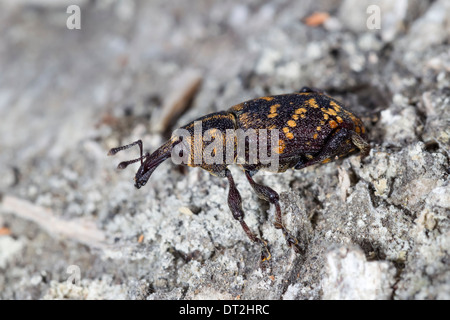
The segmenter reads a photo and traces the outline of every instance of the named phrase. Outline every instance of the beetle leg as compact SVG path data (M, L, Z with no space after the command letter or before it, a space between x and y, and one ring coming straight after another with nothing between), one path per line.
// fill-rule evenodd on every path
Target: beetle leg
M267 243L261 239L256 236L249 228L243 219L244 217L244 213L242 207L242 199L233 179L231 172L227 169L225 169L225 175L229 182L229 186L228 203L229 207L232 212L234 218L239 221L243 229L252 242L260 244L262 248L261 255L261 259L263 262L268 260L272 257L267 247Z
M143 156L143 148L142 141L140 140L138 140L134 142L133 143L115 148L110 149L109 153L108 151L108 156L110 156L114 155L118 152L132 147L135 145L138 145L140 149L140 158L144 157Z
M288 245L294 249L296 253L300 253L300 249L298 245L298 240L290 234L290 233L285 227L282 221L281 209L279 202L279 197L278 193L269 187L259 184L254 181L252 177L253 173L245 169L245 174L250 184L258 196L260 198L274 205L276 209L275 221L274 225L276 229L281 229Z
M347 150L345 149L346 145L346 140L352 141L355 146L359 148L363 157L369 153L370 149L369 144L362 139L358 134L353 131L343 128L342 128L337 132L326 142L324 146L311 160L307 161L302 160L297 163L294 168L297 170L313 165L317 163L325 162L330 160L334 160L333 158L347 153L348 150L351 149L351 145L349 141Z

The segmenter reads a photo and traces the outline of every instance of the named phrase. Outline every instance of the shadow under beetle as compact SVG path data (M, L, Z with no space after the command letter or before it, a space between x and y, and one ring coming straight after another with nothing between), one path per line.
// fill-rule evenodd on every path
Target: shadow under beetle
M272 151L278 154L278 167L272 171L283 172L291 168L298 170L319 163L326 163L360 150L362 158L367 156L370 150L364 125L361 120L343 107L342 103L317 90L305 87L297 93L263 97L247 101L234 106L227 111L213 113L202 117L182 127L192 135L194 134L194 122L201 121L203 133L207 130L214 129L225 135L227 129L257 130L266 129L278 129L279 135L278 147ZM227 177L229 184L228 205L235 219L239 221L243 229L252 242L258 243L262 247L261 256L262 261L269 260L271 256L266 242L254 234L245 223L241 197L230 171L226 168L232 163L212 163L188 161L187 165L194 167L198 166L219 177ZM170 157L175 146L184 141L179 137L173 137L151 154L147 153L143 154L143 147L141 139L128 145L111 149L107 155L113 155L122 150L138 145L140 149L140 158L120 163L117 168L122 169L133 163L140 161L141 165L135 176L135 188L144 186L157 166ZM254 181L253 176L258 170L269 170L269 164L258 161L248 162L248 144L245 144L245 159L241 166L250 185L260 198L274 205L276 210L274 226L282 231L289 246L299 253L300 249L297 241L284 226L279 201L279 195L272 189ZM202 153L206 146L202 143L200 146ZM190 151L200 148L192 145ZM192 139L183 142L193 144ZM256 143L261 137L257 136Z

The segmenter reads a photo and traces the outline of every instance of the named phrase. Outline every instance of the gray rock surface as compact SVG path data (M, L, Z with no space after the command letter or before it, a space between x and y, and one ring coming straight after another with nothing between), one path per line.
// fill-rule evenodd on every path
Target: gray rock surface
M0 2L0 119L0 299L440 299L450 299L450 197L449 168L450 126L450 6L448 1L292 1L114 1L62 1L24 0ZM237 167L231 169L242 196L248 225L270 243L272 258L266 270L259 267L259 248L250 242L227 208L227 182L199 169L183 168L168 162L161 165L144 188L137 190L133 187L134 166L118 172L115 165L138 154L137 150L120 153L113 158L105 156L110 148L142 138L145 147L153 151L176 127L207 113L226 109L240 102L263 95L293 92L304 86L319 87L339 99L364 119L373 148L369 157L361 161L356 155L339 162L278 174L258 174L255 179L279 191L286 225L298 238L305 253L297 255L288 248L280 231L273 228L274 208L258 199ZM70 30L66 28L67 5L78 4L81 9L81 30ZM380 6L381 29L367 29L368 5ZM328 19L314 27L304 21L315 12L328 12ZM151 127L162 114L167 128ZM180 105L183 87L190 101ZM181 77L195 70L195 77Z

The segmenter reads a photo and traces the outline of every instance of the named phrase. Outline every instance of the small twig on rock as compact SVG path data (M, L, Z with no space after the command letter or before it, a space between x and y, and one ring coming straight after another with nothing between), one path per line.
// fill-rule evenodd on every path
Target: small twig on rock
M52 210L34 204L28 201L12 196L4 195L0 203L0 212L4 212L11 213L20 218L34 222L52 236L63 238L67 238L78 242L93 248L106 248L105 234L95 226L93 222L86 219L65 220L55 216Z

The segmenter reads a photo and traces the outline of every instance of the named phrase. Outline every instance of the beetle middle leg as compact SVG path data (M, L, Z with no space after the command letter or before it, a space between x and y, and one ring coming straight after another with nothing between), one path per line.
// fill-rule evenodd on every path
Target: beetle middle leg
M228 203L229 207L232 212L234 218L239 221L243 229L252 242L260 244L262 248L261 255L261 259L263 262L268 260L272 257L267 247L267 243L258 237L250 230L248 226L243 219L244 217L244 213L242 207L242 199L233 179L231 172L227 169L225 169L225 175L229 182L229 186Z
M300 248L298 245L298 240L290 234L290 233L283 224L282 219L281 208L279 202L279 197L278 193L269 187L259 184L254 181L252 177L253 173L245 169L245 174L250 184L258 196L260 198L274 205L276 209L275 221L274 225L276 229L281 229L288 245L293 248L296 253L300 253Z

